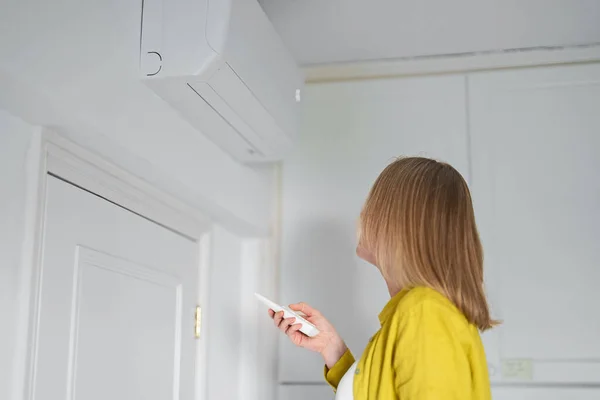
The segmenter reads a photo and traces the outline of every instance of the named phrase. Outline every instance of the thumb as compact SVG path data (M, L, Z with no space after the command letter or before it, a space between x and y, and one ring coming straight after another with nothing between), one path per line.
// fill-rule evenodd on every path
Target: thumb
M297 303L289 305L289 308L293 310L294 311L298 311L303 313L308 317L315 316L319 316L320 312L309 305L303 302L299 302L301 303Z

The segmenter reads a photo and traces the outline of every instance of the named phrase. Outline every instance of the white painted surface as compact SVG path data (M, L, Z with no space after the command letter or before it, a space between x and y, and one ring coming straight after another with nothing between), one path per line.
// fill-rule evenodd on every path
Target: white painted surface
M210 221L202 211L190 206L176 197L170 195L141 179L120 168L91 152L79 146L48 129L43 129L41 137L41 154L39 162L43 165L41 175L48 172L58 176L65 180L107 199L121 206L186 236L198 240L209 230ZM44 191L42 183L40 190Z
M356 354L360 354L369 336L379 327L376 317L388 296L377 271L354 258L355 222L362 203L375 176L393 155L422 153L447 159L469 177L486 254L486 278L494 314L506 321L502 327L484 335L495 399L572 399L591 400L599 397L599 331L597 312L598 253L595 238L600 236L598 172L600 116L600 64L490 72L470 75L468 89L465 77L455 76L318 84L308 86L303 137L299 148L283 167L283 226L281 298L285 302L305 300L319 308L333 321ZM279 373L281 399L330 399L334 396L323 382L321 358L293 347L282 337ZM343 325L350 315L363 321L357 328Z
M35 362L36 348L35 332L37 332L39 319L39 292L37 288L42 276L40 262L42 252L46 181L47 173L55 174L108 200L147 218L162 226L167 226L197 241L201 239L203 249L208 249L205 245L208 225L205 215L143 181L131 175L89 152L55 135L51 131L36 129L27 155L25 181L26 186L25 205L25 234L21 249L22 254L19 267L19 288L18 295L14 302L17 306L14 319L5 321L16 330L16 345L13 352L12 393L14 399L30 398L32 375L32 366ZM204 337L199 342L196 367L199 388L203 388L206 366L205 348L207 343ZM203 261L198 268L202 272L197 286L202 289L198 300L199 304L207 304L208 281L205 277L209 264Z
M278 398L280 400L335 400L335 393L329 385L325 384L306 384L302 385L279 385Z
M155 399L193 397L195 392L195 339L193 333L193 318L197 296L198 248L197 243L54 177L47 179L46 216L44 230L43 273L40 284L39 321L37 329L33 382L33 399L74 398L98 399L111 398L142 398Z
M492 392L493 400L596 400L598 397L598 389L590 388L570 388L552 387L548 388L526 387L521 388L509 387L493 387ZM279 390L279 400L332 400L336 397L333 391L327 384L309 384L307 385L280 385Z
M27 178L25 165L28 151L31 144L34 127L0 109L0 313L3 323L3 327L0 331L0 398L9 399L13 378L13 363L15 355L16 337L16 327L18 295L20 265L21 261L21 253L24 237L26 193Z
M215 300L207 303L204 295L198 298L199 304L204 304L204 316L210 318L213 309L222 324L211 324L205 320L202 342L209 349L213 348L214 363L204 356L203 349L198 349L199 362L198 367L217 365L209 379L201 373L196 375L200 396L211 388L217 399L223 393L235 399L242 386L238 381L232 384L231 376L241 370L239 376L258 377L258 381L251 382L257 394L256 399L274 399L275 381L275 346L277 335L268 322L258 327L255 320L242 328L242 300L238 286L232 289L230 278L239 283L244 275L247 279L253 279L262 292L274 295L276 274L268 240L260 239L248 240L249 244L257 242L259 260L250 260L258 270L241 271L241 261L248 262L247 258L240 259L242 239L217 227L217 232L204 249L208 251L202 257L203 263L212 269L222 268L223 273L217 272L206 286ZM16 342L14 332L28 318L25 311L20 317L16 315L20 296L22 300L29 298L27 294L21 295L16 291L19 285L26 291L30 275L24 272L21 258L26 203L35 204L35 183L28 183L38 168L30 168L29 175L26 174L26 153L31 146L32 132L37 129L2 111L0 121L1 133L0 138L2 157L2 202L0 232L3 236L2 247L2 318L8 328L0 332L2 357L0 361L0 367L3 372L0 381L0 388L7 398L22 399L22 394L18 387L13 388L14 397L9 396L10 384L19 386L24 357L15 348ZM115 187L103 178L102 171L94 172L86 165L73 164L73 154L84 156L86 153L69 153L65 160L56 159L59 153L52 153L51 162L53 172L60 172L83 184L92 182L95 188L114 198L124 198L129 206L137 210L145 210L160 218L166 217L164 213L156 214L157 209L147 208L156 198L141 200L139 187L123 192L123 187ZM240 345L236 340L225 340L229 331L231 322L238 328L232 332L239 337L242 330L254 336L254 340L244 348L262 352L259 357L252 353L247 364L241 364ZM221 355L218 349L229 348L227 355L220 363ZM17 345L26 344L26 331L20 330L22 339ZM214 252L221 264L213 263L209 252ZM219 307L222 298L232 307L225 309ZM34 159L39 159L39 147L30 155ZM253 293L257 288L246 285L242 288ZM163 223L177 222L177 219L163 219ZM99 162L96 158L86 158L88 163ZM69 170L67 166L79 165L76 170ZM257 330L262 328L264 335L257 335ZM187 219L196 221L196 213ZM13 369L15 355L18 369ZM30 191L26 200L26 184ZM20 307L26 310L28 305L24 303ZM211 347L213 337L217 347ZM186 230L192 236L195 230ZM209 382L208 389L202 382ZM11 379L13 372L16 379ZM211 243L217 247L210 247Z
M600 44L555 48L540 48L523 51L493 51L464 55L451 55L440 57L408 58L339 63L307 66L304 68L307 82L311 83L333 81L430 75L456 73L469 73L479 71L510 68L533 67L552 65L561 65L591 62L600 62Z
M241 284L241 250L242 240L238 237L219 226L215 226L213 232L212 261L210 279L210 300L211 308L205 322L207 326L210 343L207 356L209 365L207 383L208 394L207 399L215 399L232 400L238 398L240 370L241 330L242 325L240 291Z
M497 366L504 360L529 360L532 372L504 371L516 376L511 380L540 382L600 384L600 320L597 316L600 297L597 287L600 276L598 239L600 235L600 183L598 176L600 165L600 64L476 74L469 79L473 172L472 189L485 250L488 285L497 314L506 322L490 335L486 343L489 361Z
M269 400L276 399L277 379L276 367L277 363L277 345L278 333L273 327L266 309L262 304L255 300L254 293L259 292L273 294L277 285L274 260L271 241L264 239L245 239L242 244L240 303L240 317L241 351L240 356L239 399L250 400Z
M308 64L395 58L541 46L552 46L600 42L600 3L594 0L492 0L488 1L466 0L446 1L442 0L402 1L377 0L366 2L359 0L301 1L261 0L263 6L288 47L301 63Z
M309 85L306 90L303 128L298 148L283 165L282 196L281 305L304 300L322 311L334 324L356 354L360 355L369 338L379 327L377 316L390 296L376 268L358 260L355 254L357 218L370 187L381 170L395 157L403 155L423 155L439 158L451 163L468 176L465 98L465 79L461 76L439 77L366 81ZM318 355L294 347L282 335L280 345L279 380L285 382L322 382L322 361ZM361 320L359 326L351 322Z
M272 204L272 171L268 169L254 169L238 164L203 135L194 129L140 81L139 68L141 2L105 1L99 0L83 3L73 0L67 0L52 5L40 0L27 0L5 4L0 15L0 86L0 105L32 124L51 126L69 138L171 194L202 210L228 228L244 234L265 234L268 230Z
M207 399L232 400L238 399L251 400L269 400L276 399L277 380L276 373L277 351L276 347L278 336L271 323L265 310L254 297L254 291L261 290L266 293L273 294L275 286L275 277L271 243L266 239L243 239L215 224L211 237L212 247L210 279L210 306L205 321L209 346L208 348Z
M496 400L578 400L598 400L599 388L555 387L521 387L494 387L492 390L493 399Z

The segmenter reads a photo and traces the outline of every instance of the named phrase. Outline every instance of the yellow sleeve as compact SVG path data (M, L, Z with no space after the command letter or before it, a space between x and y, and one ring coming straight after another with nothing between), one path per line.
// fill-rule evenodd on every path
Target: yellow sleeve
M470 387L470 370L459 344L450 332L445 329L444 322L427 312L420 311L411 315L402 323L394 352L395 386L398 397L404 400L455 400L471 398Z
M327 368L327 366L324 367L324 371L325 379L334 390L335 391L339 383L344 375L350 368L353 364L355 360L352 354L349 349L348 349L331 369Z

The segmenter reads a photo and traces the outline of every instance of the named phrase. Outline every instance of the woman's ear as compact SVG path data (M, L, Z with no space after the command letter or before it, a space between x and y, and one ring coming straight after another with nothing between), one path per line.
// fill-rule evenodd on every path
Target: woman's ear
M375 258L372 253L365 248L363 247L359 244L356 249L356 253L358 257L371 264L375 266L376 266Z

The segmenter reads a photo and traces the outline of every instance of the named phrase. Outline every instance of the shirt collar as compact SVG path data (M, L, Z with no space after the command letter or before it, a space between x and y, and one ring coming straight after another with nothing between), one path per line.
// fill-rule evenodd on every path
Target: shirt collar
M379 315L379 319L381 326L386 322L391 315L393 315L395 311L398 304L407 293L408 293L409 289L403 289L391 298L381 311Z

